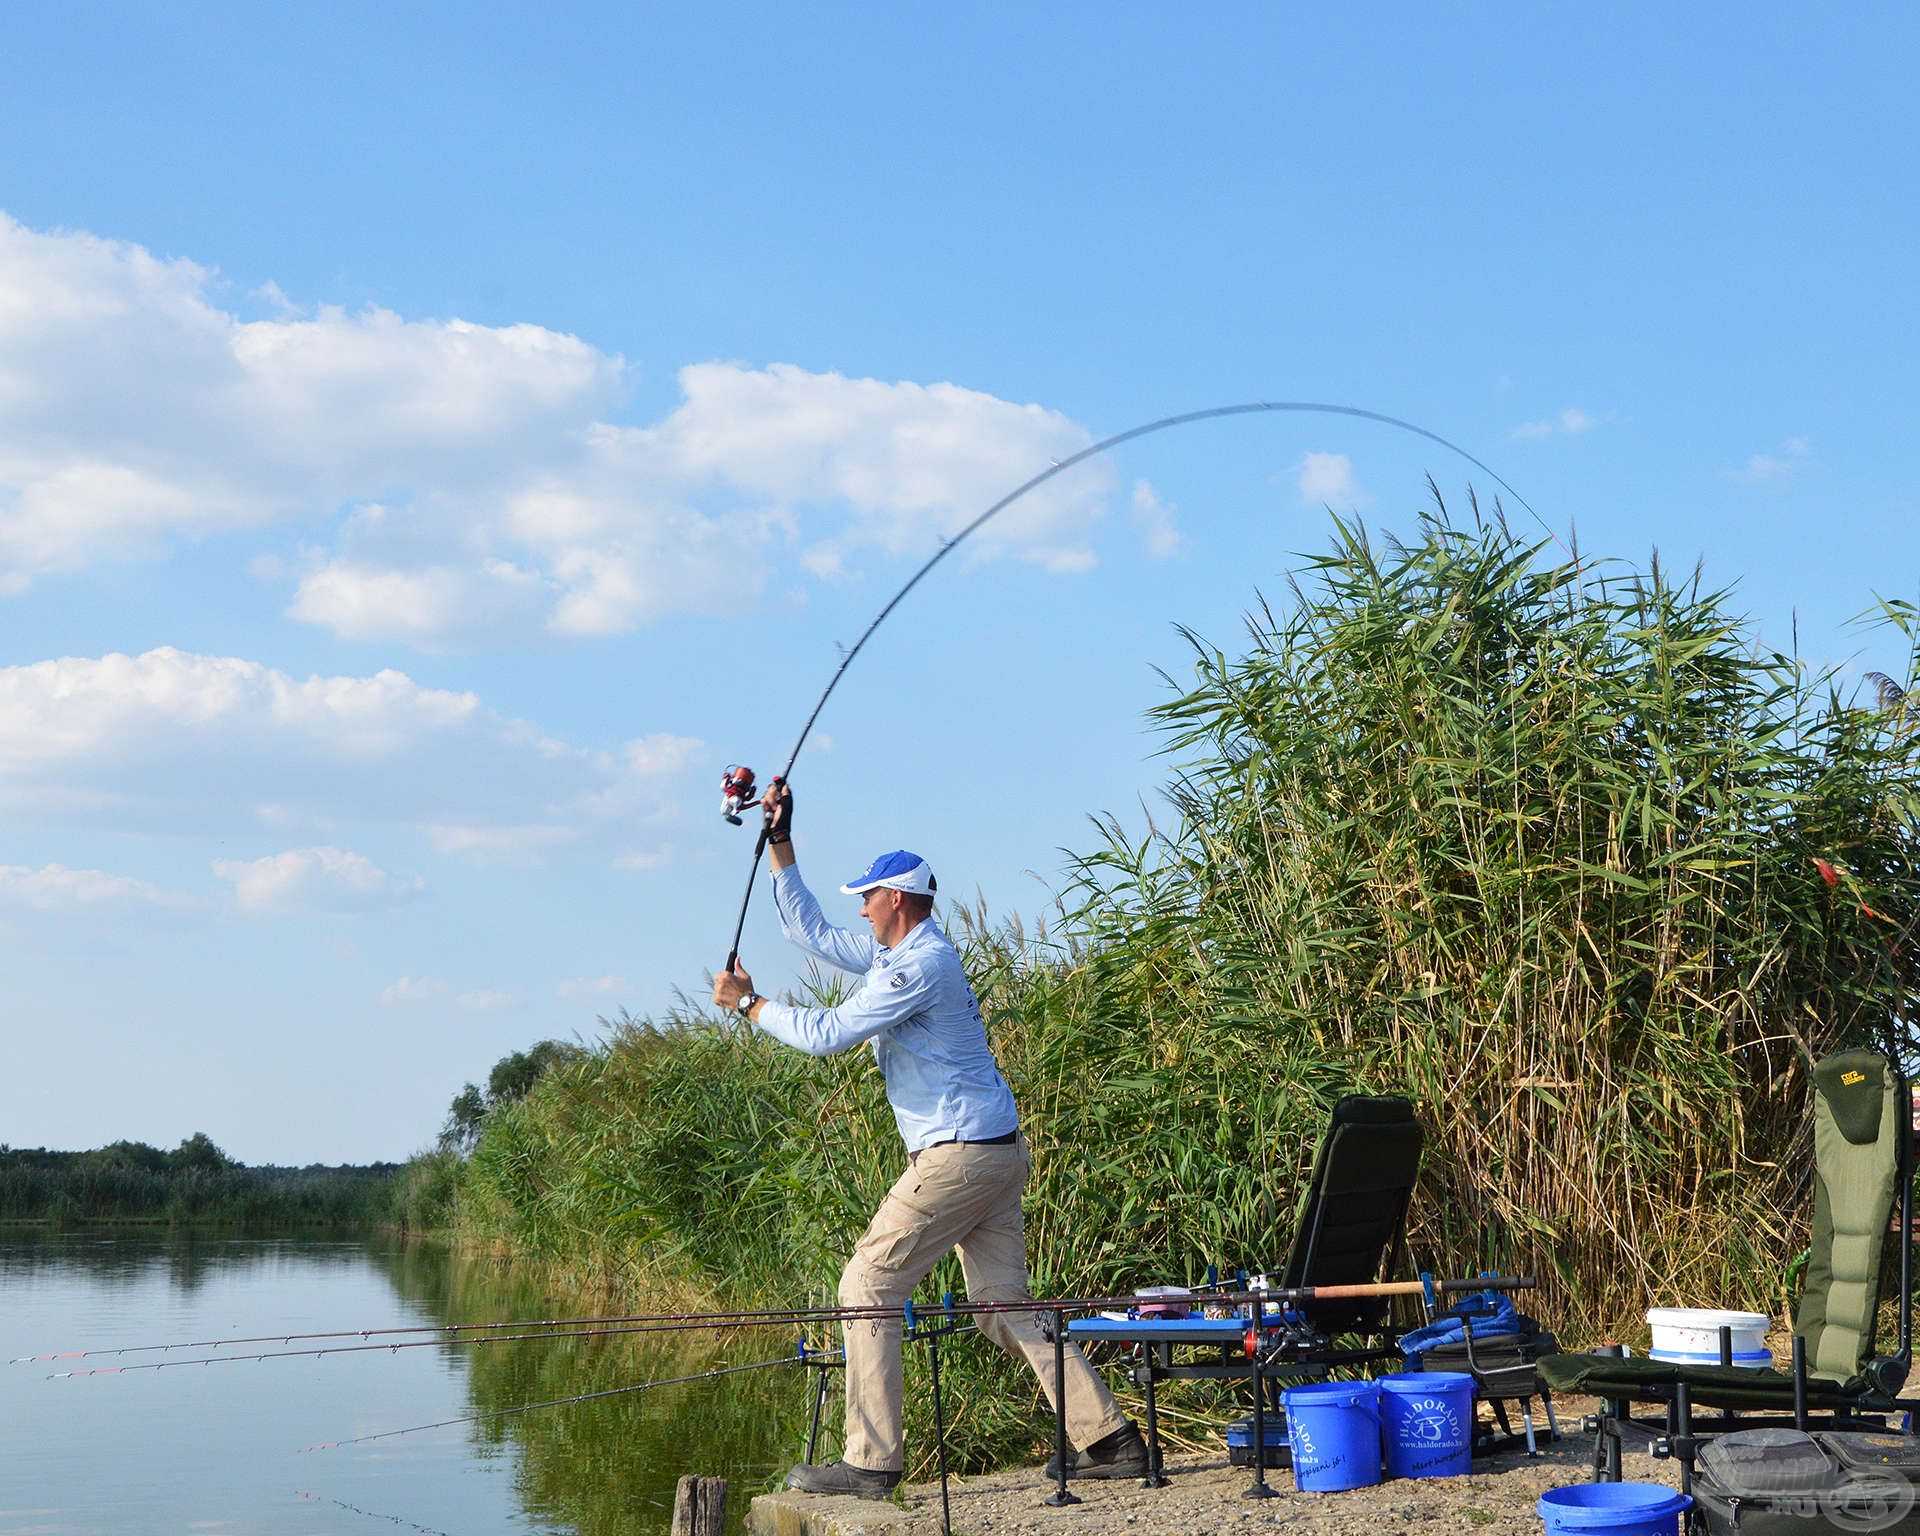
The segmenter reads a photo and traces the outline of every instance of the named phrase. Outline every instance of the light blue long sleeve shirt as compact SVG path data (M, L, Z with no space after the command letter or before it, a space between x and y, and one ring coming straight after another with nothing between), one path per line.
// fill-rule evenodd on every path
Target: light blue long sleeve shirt
M1019 1113L986 1038L979 1007L955 947L931 917L922 920L893 948L829 923L793 865L774 874L774 895L784 934L794 944L835 967L865 976L861 986L834 1009L805 1008L770 1000L758 1011L757 1026L785 1044L821 1056L869 1042L881 1071L898 1127L910 1153L947 1140L988 1140L1016 1130Z

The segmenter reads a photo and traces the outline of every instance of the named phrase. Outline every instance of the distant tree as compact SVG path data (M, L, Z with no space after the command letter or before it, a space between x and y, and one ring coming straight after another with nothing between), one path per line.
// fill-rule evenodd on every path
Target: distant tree
M491 1108L523 1098L543 1075L554 1066L578 1057L581 1053L579 1048L560 1041L542 1040L525 1052L513 1052L496 1063L489 1076L488 1103Z
M524 1098L545 1073L557 1066L580 1058L584 1054L581 1048L560 1040L542 1040L525 1051L515 1051L499 1059L491 1070L485 1092L469 1081L452 1100L439 1140L443 1149L462 1152L471 1150L481 1134L487 1115L496 1109Z
M241 1166L217 1146L205 1132L197 1132L182 1141L178 1148L166 1156L166 1165L174 1170L197 1169L218 1170Z
M152 1172L162 1172L172 1164L169 1154L158 1148L142 1142L121 1140L80 1155L89 1166L112 1168L129 1168Z
M488 1109L485 1096L476 1084L468 1082L452 1101L447 1118L440 1135L440 1143L446 1150L469 1151L477 1139Z

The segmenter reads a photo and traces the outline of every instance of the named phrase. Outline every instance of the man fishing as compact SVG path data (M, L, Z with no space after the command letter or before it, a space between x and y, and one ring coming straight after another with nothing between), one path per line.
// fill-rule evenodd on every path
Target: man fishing
M884 1498L898 1484L904 1462L900 1309L942 1256L957 1250L970 1300L1030 1301L1020 1194L1031 1166L1013 1098L987 1042L979 1007L954 946L932 917L936 882L926 861L905 850L884 854L840 891L857 896L872 937L830 925L798 873L791 841L792 796L777 780L763 801L776 904L785 937L808 953L865 979L856 992L835 1009L808 1009L761 998L738 963L714 979L715 1005L738 1011L780 1042L819 1056L871 1042L908 1155L908 1167L883 1200L843 1271L837 1296L842 1307L885 1308L889 1316L845 1324L846 1406L843 1460L795 1466L786 1483L795 1490ZM1076 1347L1066 1347L1064 1392L1072 1475L1082 1478L1143 1477L1148 1466L1144 1441ZM1035 1311L982 1314L980 1330L1032 1369L1050 1400L1055 1400L1054 1348Z

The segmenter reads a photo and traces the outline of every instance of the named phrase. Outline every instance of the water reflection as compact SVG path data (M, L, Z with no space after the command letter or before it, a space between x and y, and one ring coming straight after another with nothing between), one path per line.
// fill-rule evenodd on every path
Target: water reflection
M787 1367L481 1421L297 1458L298 1447L792 1353L794 1339L784 1334L650 1335L412 1349L47 1383L42 1368L13 1367L0 1376L0 1419L27 1427L24 1456L0 1457L0 1529L60 1535L223 1528L284 1536L345 1536L381 1528L374 1516L465 1533L542 1531L597 1536L666 1530L676 1478L690 1470L730 1478L731 1529L739 1530L749 1497L795 1458L809 1400L809 1372ZM572 1313L576 1304L549 1295L523 1271L424 1244L327 1234L251 1237L157 1229L58 1233L0 1228L0 1358L52 1349L296 1331L498 1321Z
M117 1283L136 1288L146 1287L162 1276L172 1290L190 1295L210 1280L233 1271L256 1273L263 1267L294 1262L307 1272L323 1272L331 1266L343 1272L365 1264L368 1250L362 1241L341 1238L337 1230L259 1237L167 1227L51 1231L35 1226L0 1227L0 1285L39 1278L55 1270L109 1290Z
M779 1368L480 1421L466 1428L479 1454L517 1451L516 1488L528 1515L592 1536L666 1528L677 1478L688 1472L725 1476L730 1480L729 1529L740 1529L750 1494L770 1484L796 1458L810 1400L812 1373L797 1367ZM706 1333L635 1335L447 1348L464 1362L472 1412L485 1413L794 1353L796 1337L760 1330L717 1339ZM412 1243L372 1251L401 1297L426 1304L439 1321L469 1323L552 1316L553 1299L525 1274L497 1263L451 1255L437 1247Z

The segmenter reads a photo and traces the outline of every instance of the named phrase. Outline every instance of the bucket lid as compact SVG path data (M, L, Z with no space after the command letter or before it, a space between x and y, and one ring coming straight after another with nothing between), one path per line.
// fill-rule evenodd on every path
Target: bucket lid
M1721 1327L1746 1331L1767 1329L1772 1323L1768 1316L1752 1312L1673 1307L1650 1308L1645 1315L1648 1326L1716 1330Z
M1474 1377L1465 1372L1431 1371L1392 1374L1378 1378L1376 1384L1383 1391L1405 1396L1425 1395L1438 1392L1464 1390L1472 1392L1476 1385Z
M1336 1381L1288 1387L1282 1390L1283 1404L1290 1410L1295 1407L1342 1406L1364 1403L1371 1405L1377 1400L1379 1384L1373 1381Z

